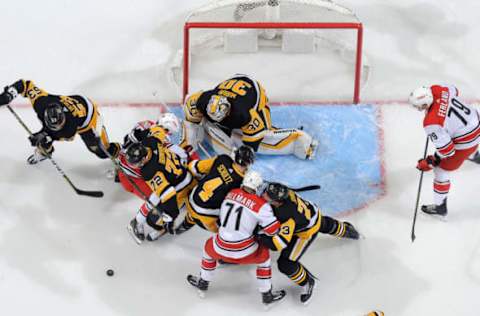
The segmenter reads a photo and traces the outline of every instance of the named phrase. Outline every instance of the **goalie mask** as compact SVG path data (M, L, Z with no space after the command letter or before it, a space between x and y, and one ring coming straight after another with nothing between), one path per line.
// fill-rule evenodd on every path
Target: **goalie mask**
M412 91L409 97L409 103L414 107L420 111L424 110L429 108L433 102L433 96L430 88L425 86L422 86Z
M45 124L48 129L53 131L57 131L61 130L64 126L66 122L66 116L64 111L63 110L63 106L57 103L53 103L48 105L44 112L44 120Z
M219 122L223 120L230 113L231 105L225 96L213 95L210 98L209 102L206 109L207 111L207 115L213 120L217 122Z
M128 146L125 152L125 157L128 163L133 166L139 168L143 166L149 160L149 156L151 156L151 154L148 149L142 143L138 142L132 144Z

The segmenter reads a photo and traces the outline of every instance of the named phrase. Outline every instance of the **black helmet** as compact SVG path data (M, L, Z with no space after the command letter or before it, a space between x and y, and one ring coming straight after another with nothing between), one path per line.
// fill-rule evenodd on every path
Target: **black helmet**
M139 142L135 142L137 143L133 143L128 146L125 153L125 157L128 163L133 165L136 166L142 165L142 162L147 155L148 155L148 151L146 147L141 143Z
M47 128L53 131L58 131L62 129L65 124L66 120L66 116L64 111L63 110L63 106L58 103L52 103L47 106L47 107L44 112L44 121Z
M246 167L250 165L254 162L255 156L255 154L252 148L248 146L243 145L234 151L234 161L238 164L242 166Z
M272 183L268 183L267 188L266 186L265 192L271 200L276 201L282 202L288 198L288 191L289 191L287 186L283 184L275 182L270 182Z

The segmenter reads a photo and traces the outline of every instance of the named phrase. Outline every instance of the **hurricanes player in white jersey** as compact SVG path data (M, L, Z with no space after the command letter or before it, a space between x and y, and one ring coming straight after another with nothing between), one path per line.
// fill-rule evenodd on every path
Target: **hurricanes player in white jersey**
M458 89L453 86L446 86L434 85L430 87L421 87L414 90L409 97L409 101L415 108L426 111L423 125L426 133L436 148L435 153L419 160L416 168L422 171L434 170L434 204L421 206L422 211L428 214L447 216L447 198L450 188L450 172L456 170L471 156L478 155L477 151L480 140L480 117L478 111L458 98Z
M256 274L258 282L258 288L262 295L262 301L266 306L282 299L286 295L284 290L272 291L271 276L271 263L269 251L267 247L258 243L256 237L256 231L258 226L268 235L272 236L278 233L280 224L274 215L271 206L261 197L256 194L257 189L262 185L263 181L259 173L250 170L244 177L241 188L237 188L230 191L222 204L220 211L220 225L218 233L208 239L205 243L201 265L200 277L188 275L187 282L199 289L199 293L202 297L208 289L209 283L212 279L219 259L227 263L242 264L257 264Z

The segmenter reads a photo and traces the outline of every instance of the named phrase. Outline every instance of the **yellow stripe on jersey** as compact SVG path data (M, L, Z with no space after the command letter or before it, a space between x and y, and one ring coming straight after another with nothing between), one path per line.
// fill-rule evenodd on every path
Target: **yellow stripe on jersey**
M200 91L193 94L189 95L188 95L184 105L185 119L190 122L195 123L200 123L203 117L203 115L197 108L197 102L201 95L202 95L203 91Z
M216 158L217 157L215 157L207 159L191 161L188 165L188 169L192 174L193 175L197 177L205 174L209 173L213 165Z
M310 239L306 239L298 238L289 257L289 260L293 261L297 261L297 260L302 253L304 249L307 244L307 241Z
M34 103L38 98L43 96L47 96L48 94L45 90L38 88L32 81L28 81L22 80L23 84L25 88L21 95L28 98L31 102L33 106L35 104Z

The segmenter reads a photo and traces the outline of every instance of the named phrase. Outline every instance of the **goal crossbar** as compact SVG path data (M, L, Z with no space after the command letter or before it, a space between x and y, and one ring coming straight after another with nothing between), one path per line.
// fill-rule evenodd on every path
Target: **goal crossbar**
M189 81L190 37L190 30L193 29L349 29L356 30L357 34L356 45L355 80L353 98L353 103L358 104L360 101L360 86L362 62L363 23L324 22L187 22L184 26L183 84L183 102L189 91Z

